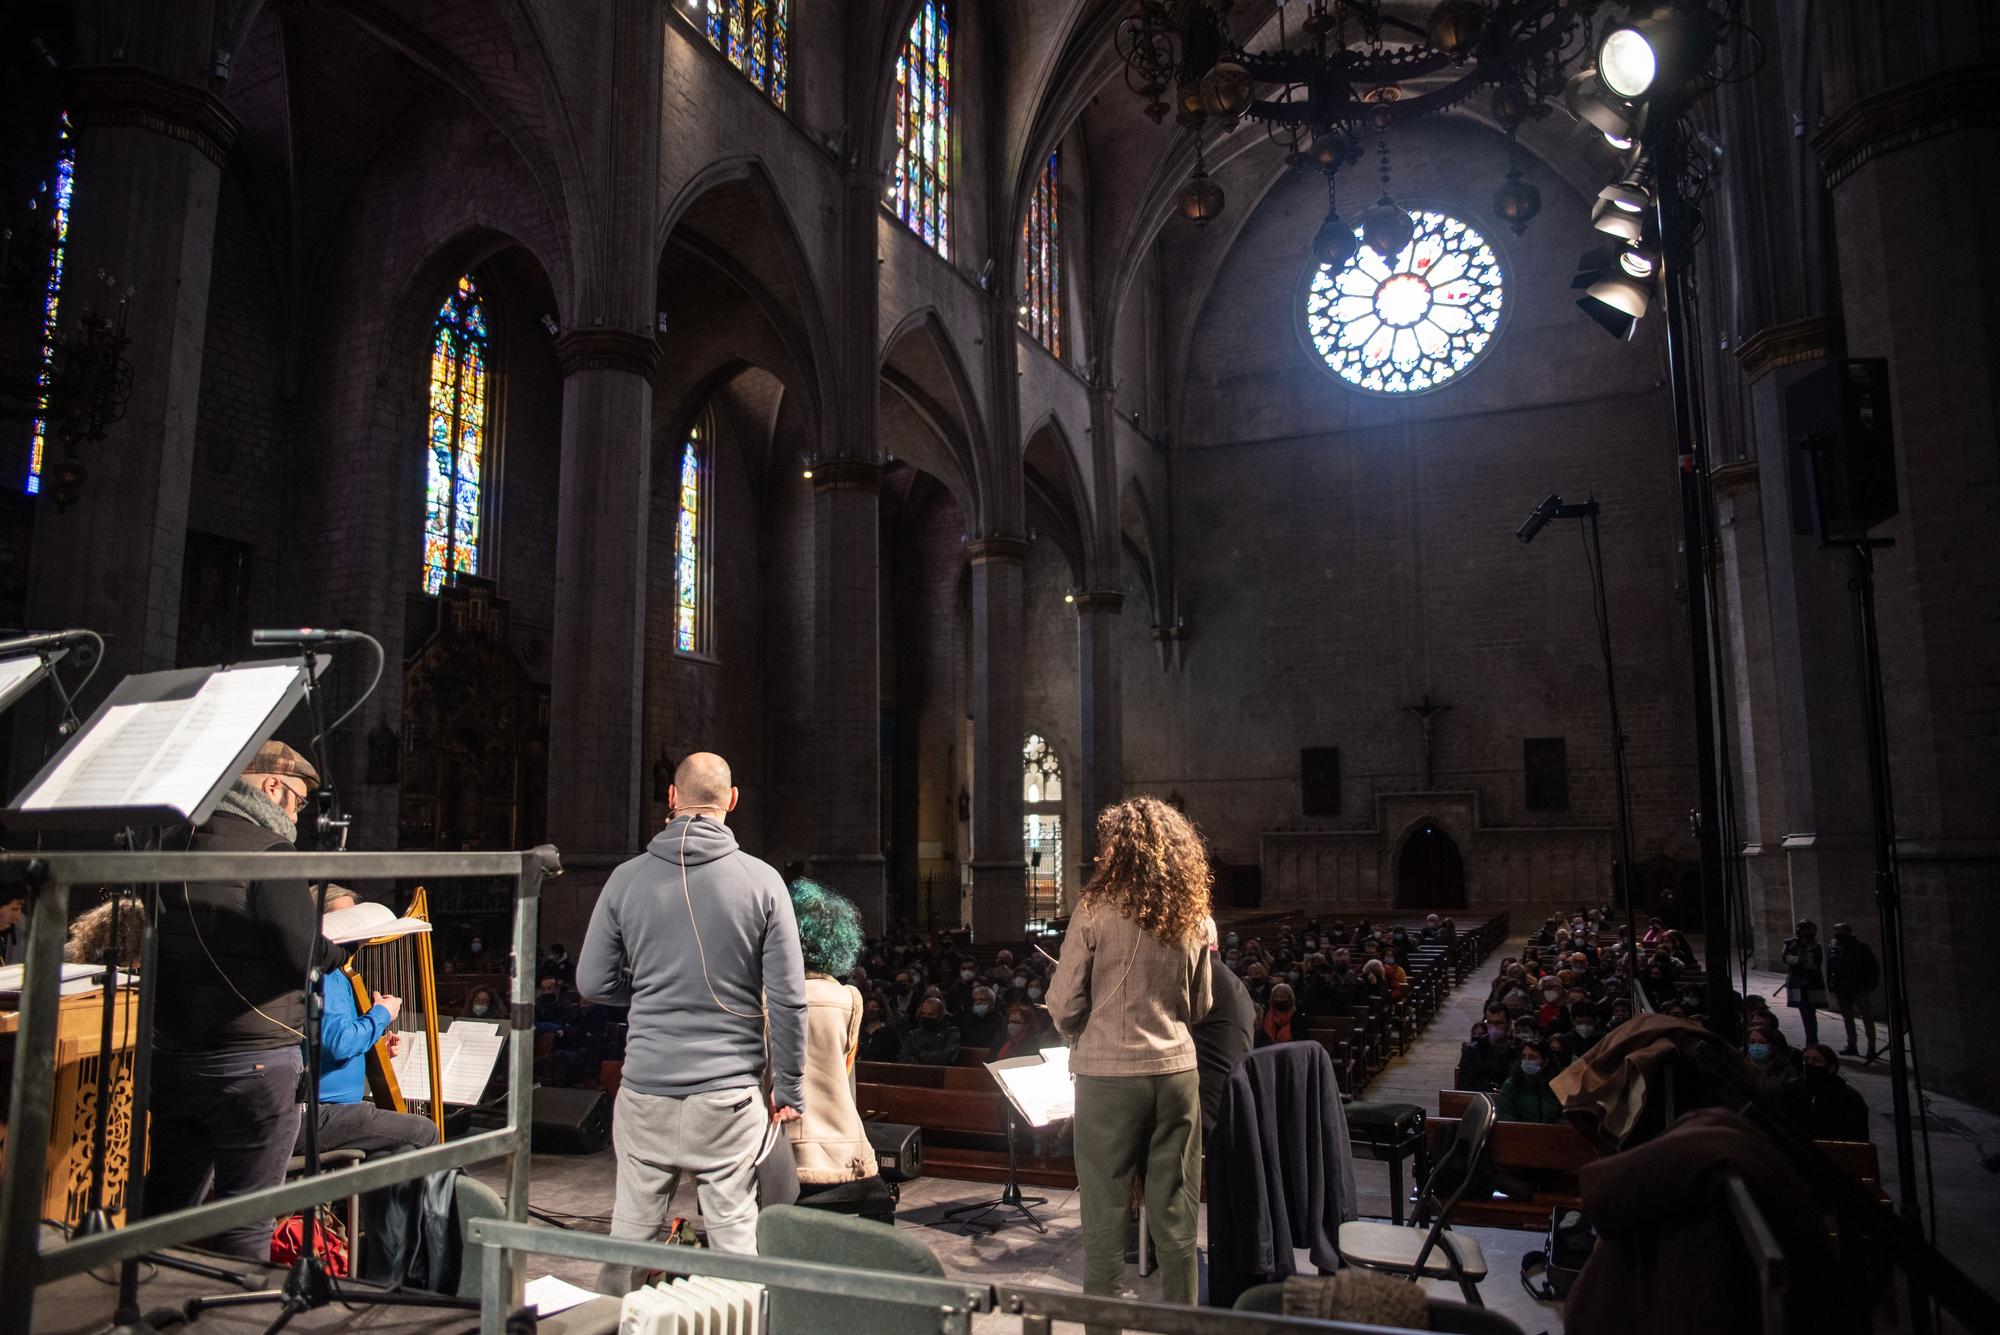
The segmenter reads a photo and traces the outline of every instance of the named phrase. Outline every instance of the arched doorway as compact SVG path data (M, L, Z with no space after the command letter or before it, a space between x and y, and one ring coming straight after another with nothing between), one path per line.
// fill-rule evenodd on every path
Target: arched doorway
M1466 906L1462 858L1455 842L1441 827L1427 821L1420 824L1407 838L1398 861L1396 905L1406 909L1462 909Z

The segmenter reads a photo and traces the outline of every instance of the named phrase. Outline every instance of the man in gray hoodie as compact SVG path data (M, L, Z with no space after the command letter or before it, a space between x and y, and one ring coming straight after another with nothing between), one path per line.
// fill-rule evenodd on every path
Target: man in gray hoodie
M806 1008L801 950L787 886L775 869L741 851L724 823L739 797L724 759L699 752L681 762L669 792L670 820L644 853L615 869L599 896L577 964L576 987L587 1001L630 1007L626 1056L613 1121L618 1174L611 1237L656 1240L662 1233L682 1173L694 1176L709 1246L726 1253L756 1254L756 1161L768 1135L803 1111ZM627 1267L606 1266L599 1287L617 1294L629 1288ZM768 1113L761 1094L768 1022L771 1093Z

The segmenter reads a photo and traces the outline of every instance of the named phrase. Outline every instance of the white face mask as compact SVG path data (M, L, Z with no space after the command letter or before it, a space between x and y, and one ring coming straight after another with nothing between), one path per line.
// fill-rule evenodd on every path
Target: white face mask
M1033 986L1028 989L1028 995L1031 1000L1039 1001L1044 994L1044 990L1039 986Z
M492 1008L489 1005L481 1003L475 1003L471 1008L471 1013L475 1016L483 1017L489 1014Z
M1014 975L1012 979L1012 984L1016 989L1026 987L1026 975Z

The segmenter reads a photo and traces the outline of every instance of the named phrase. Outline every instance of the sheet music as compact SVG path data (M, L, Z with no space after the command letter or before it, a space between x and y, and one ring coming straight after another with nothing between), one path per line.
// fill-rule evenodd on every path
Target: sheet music
M257 732L298 676L299 668L288 664L215 673L192 698L113 706L39 788L21 804L23 810L165 805L184 815L191 813Z
M42 657L38 654L0 661L0 708L10 703L15 692L22 690L42 667Z
M479 1103L505 1040L497 1024L461 1020L439 1034L439 1063L443 1102L448 1105L473 1105ZM392 1060L403 1095L408 1100L431 1102L428 1057L428 1035L421 1031L403 1031L399 1053Z
M987 1064L987 1068L1022 1115L1036 1128L1074 1117L1074 1088L1068 1065L1068 1048L1044 1049L1038 1059L1023 1058Z
M328 912L322 920L322 934L330 941L340 944L391 939L432 931L432 924L422 919L405 917L399 918L387 906L372 902L363 902L348 908Z

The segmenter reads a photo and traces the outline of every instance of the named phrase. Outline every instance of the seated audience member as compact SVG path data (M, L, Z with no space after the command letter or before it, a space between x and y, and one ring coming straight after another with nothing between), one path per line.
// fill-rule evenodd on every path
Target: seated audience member
M1558 978L1550 977L1543 980L1541 986L1541 1002L1534 1015L1539 1026L1545 1033L1565 1017L1564 985Z
M1783 1104L1790 1085L1798 1076L1794 1058L1782 1042L1782 1037L1775 1029L1753 1024L1746 1034L1745 1053L1752 1064L1754 1085L1760 1093Z
M906 1063L945 1066L956 1064L961 1043L960 1031L948 1021L942 997L926 997L918 1008L916 1025L905 1033L898 1061Z
M880 1179L876 1155L854 1102L849 1075L857 1053L865 1002L856 988L838 979L851 969L864 939L859 914L849 900L803 877L791 883L790 893L798 930L805 978L806 1050L803 1077L805 1105L799 1117L783 1125L796 1159L801 1201L874 1203L884 1210L890 1208L890 1193Z
M1551 1034L1542 1042L1546 1075L1552 1077L1560 1073L1574 1060L1576 1051L1571 1035L1566 1031Z
M1483 1023L1474 1024L1471 1039L1462 1047L1457 1074L1460 1088L1494 1093L1510 1073L1514 1052L1510 1037L1506 1012L1498 1006L1488 1006Z
M1005 1013L996 1007L995 993L991 988L982 985L974 988L970 996L970 1003L965 1013L954 1016L961 1044L966 1047L990 1050L999 1046L1005 1035Z
M1574 1046L1574 1055L1582 1055L1592 1047L1601 1033L1596 1008L1587 1002L1571 1006L1570 1020L1571 1024L1570 1032Z
M1261 1008L1268 1003L1272 986L1266 965L1261 962L1251 964L1242 976L1247 990L1253 1001Z
M1698 967L1698 961L1684 934L1679 929L1670 929L1666 935L1666 944L1671 957L1684 969L1692 970Z
M1295 992L1289 984L1279 983L1270 989L1269 1002L1254 1039L1254 1046L1258 1048L1294 1041L1296 1037L1303 1037L1303 1028L1294 1033L1297 1014Z
M1426 914L1425 923L1420 934L1421 941L1425 943L1432 943L1437 941L1441 935L1440 918L1436 913Z
M484 1019L496 1018L500 1015L501 1007L494 990L487 986L481 985L474 988L468 993L463 1012L465 1018Z
M868 998L864 1006L860 1040L859 1060L873 1062L895 1062L900 1055L902 1044L902 1032L888 1021L887 1005L879 994Z
M1868 1141L1870 1112L1864 1097L1841 1077L1838 1056L1830 1045L1816 1042L1803 1049L1800 1064L1802 1078L1786 1085L1782 1097L1785 1111L1807 1136L1817 1139Z
M1539 1043L1529 1043L1522 1046L1511 1071L1499 1087L1496 1103L1497 1117L1503 1121L1555 1124L1561 1120L1561 1103L1550 1089L1545 1050Z
M971 995L977 981L977 964L969 957L961 957L955 980L944 994L947 1009L952 1016L959 1016L968 1012L972 1004Z
M1665 939L1665 927L1659 917L1648 917L1646 930L1640 939L1640 947L1649 950L1658 945Z
M553 977L567 990L574 986L575 963L568 955L563 943L558 942L552 944L538 966L537 979Z
M1016 1003L1006 1011L1003 1039L991 1059L996 1061L1025 1056L1033 1056L1044 1047L1058 1046L1060 1040L1048 1031L1044 1011L1023 1003Z
M578 1019L578 1008L566 1000L562 984L555 977L545 977L539 980L535 1011L535 1028L538 1033L554 1033L559 1036L566 1027Z

